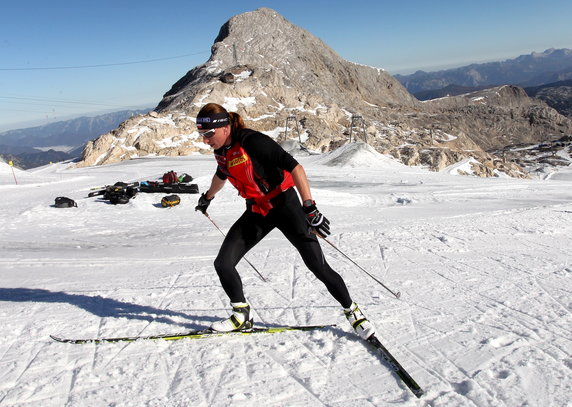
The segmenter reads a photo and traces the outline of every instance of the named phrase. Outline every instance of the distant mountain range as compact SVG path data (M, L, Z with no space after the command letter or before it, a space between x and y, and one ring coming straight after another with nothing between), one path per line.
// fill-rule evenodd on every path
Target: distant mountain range
M61 121L45 125L21 129L11 130L0 133L0 154L6 161L12 160L15 165L23 169L33 168L52 162L61 161L78 157L84 144L88 141L117 128L120 124L132 116L146 113L152 109L148 109L119 111L92 117L81 117L65 121Z
M572 79L572 49L549 49L540 53L534 52L528 55L522 55L514 59L509 59L504 61L479 64L473 64L457 68L432 72L418 71L410 75L395 75L396 79L404 85L410 93L416 95L424 91L442 89L451 85L463 86L471 88L480 87L490 87L509 84L524 87L538 86L550 83Z
M122 111L94 117L84 117L37 127L0 132L0 154L23 169L77 157L87 141L81 164L108 163L128 158L125 147L133 154L183 155L204 148L181 136L193 133L197 101L209 96L214 99L236 98L238 110L245 119L255 118L257 129L272 131L285 115L296 114L288 107L302 104L299 123L309 136L306 147L325 150L344 142L348 126L347 111L356 112L368 123L378 123L378 127L369 126L367 138L381 151L387 151L410 165L425 163L437 169L464 158L468 151L482 150L481 159L495 165L499 164L485 153L508 145L556 140L569 133L570 122L542 103L526 95L541 99L562 114L572 117L572 49L552 49L500 62L494 62L429 73L420 71L410 75L393 77L384 71L347 62L317 38L288 22L272 10L266 8L236 16L222 27L208 62L193 69L175 83L154 112L147 114L151 109ZM256 48L240 49L242 65L236 65L236 56L227 53L229 43L246 43L255 33L260 39ZM116 144L116 138L107 136L95 147L90 141L117 128L124 144ZM479 91L475 94L423 103L418 101ZM161 119L172 114L180 116L170 122ZM255 95L256 103L242 97L246 94ZM280 41L268 36L268 30L275 32ZM447 156L443 155L442 143L447 143ZM140 126L146 126L144 137L140 136ZM414 115L403 114L408 109L416 110ZM233 77L232 88L224 78ZM298 55L291 60L283 55Z
M433 72L418 71L411 75L397 75L395 76L418 100L429 100L443 97L460 95L500 85L509 84L523 87L528 95L542 100L562 114L572 118L572 49L550 49L540 53L533 53L501 62L493 62L482 64L473 64L458 68Z

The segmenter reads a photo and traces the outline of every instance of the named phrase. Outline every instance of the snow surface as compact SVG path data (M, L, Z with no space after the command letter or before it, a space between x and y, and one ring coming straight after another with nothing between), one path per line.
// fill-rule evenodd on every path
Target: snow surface
M245 261L238 265L258 325L336 323L337 327L319 331L192 340L72 345L51 341L49 334L81 338L172 333L204 327L228 314L229 305L212 265L223 236L194 208L199 195L182 195L182 205L166 210L159 205L162 194L139 194L126 205L114 206L98 198L86 198L90 188L120 181L151 180L170 170L192 174L202 191L208 186L216 165L211 156L141 158L108 166L72 169L61 163L16 173L18 186L8 165L0 165L0 277L0 406L425 406L570 406L572 387L572 263L570 253L572 230L572 179L565 170L548 180L484 179L408 167L353 144L327 155L298 156L309 175L318 207L330 219L333 233L329 240L390 288L403 294L399 301L328 245L323 245L329 263L344 276L354 299L377 326L378 336L427 393L418 401L371 349L353 334L338 304L302 263L298 255L279 232L273 232L246 256L270 282L262 282ZM229 185L224 188L209 207L212 219L225 231L244 209L243 201ZM78 208L58 209L52 206L57 195L76 199Z

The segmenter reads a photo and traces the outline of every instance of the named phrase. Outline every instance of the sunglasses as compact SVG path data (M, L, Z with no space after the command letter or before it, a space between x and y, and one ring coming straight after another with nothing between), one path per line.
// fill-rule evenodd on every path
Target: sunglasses
M208 139L214 136L215 134L215 129L210 129L210 130L203 132L199 132L200 136L205 138Z

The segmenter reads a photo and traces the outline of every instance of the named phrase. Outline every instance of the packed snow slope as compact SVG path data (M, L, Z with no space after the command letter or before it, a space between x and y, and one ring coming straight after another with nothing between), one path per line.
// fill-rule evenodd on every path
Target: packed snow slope
M238 265L257 325L308 324L338 324L322 331L191 340L71 345L52 341L49 334L78 338L176 333L208 326L214 320L228 316L229 305L212 265L223 237L208 219L194 209L199 195L182 195L181 205L167 210L159 205L162 194L139 194L127 204L114 206L99 198L87 198L90 188L122 181L154 180L169 170L190 173L204 192L216 168L212 156L137 159L108 166L68 169L64 163L16 173L17 186L9 167L0 165L0 406L391 406L570 406L572 390L572 260L572 177L565 170L547 180L486 179L455 175L455 167L440 174L403 166L360 145L349 145L328 155L298 155L308 174L319 209L330 219L333 233L329 240L365 269L403 296L398 300L327 244L322 244L329 262L345 279L353 296L377 327L379 338L427 393L417 400L371 349L353 333L340 308L279 232L273 232L246 256L269 281L264 283L245 261ZM225 231L244 209L244 202L228 184L210 205L210 216ZM58 209L52 206L57 195L76 199L78 208Z

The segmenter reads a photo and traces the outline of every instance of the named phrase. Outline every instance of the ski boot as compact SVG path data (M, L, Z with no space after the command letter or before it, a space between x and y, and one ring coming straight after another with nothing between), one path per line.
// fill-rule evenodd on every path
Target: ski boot
M253 325L253 320L250 316L250 305L246 303L231 303L233 310L232 315L228 318L221 321L214 322L211 326L211 330L221 332L242 331L251 329Z
M372 323L368 321L356 303L355 302L348 308L344 308L344 312L346 317L358 335L362 338L366 340L375 334L375 328Z

